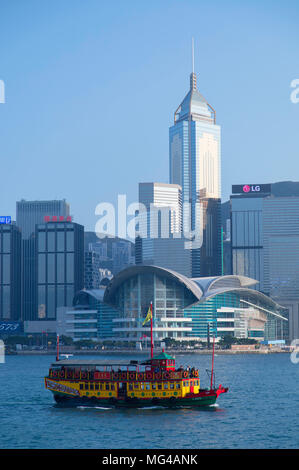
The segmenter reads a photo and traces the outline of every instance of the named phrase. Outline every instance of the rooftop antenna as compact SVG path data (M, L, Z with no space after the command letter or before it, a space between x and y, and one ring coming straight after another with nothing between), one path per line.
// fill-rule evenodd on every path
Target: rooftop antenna
M192 72L194 75L194 67L195 69L194 64L194 37L192 37Z
M196 76L194 70L195 69L194 64L194 39L192 36L192 73L190 75L190 88L191 90L195 90L196 88Z

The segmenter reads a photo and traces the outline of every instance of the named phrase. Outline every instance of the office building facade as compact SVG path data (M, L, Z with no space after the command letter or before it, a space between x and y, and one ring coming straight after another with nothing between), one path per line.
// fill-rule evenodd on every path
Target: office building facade
M139 202L142 206L140 211L139 220L138 234L135 245L135 260L137 264L155 265L175 270L187 276L191 275L192 268L191 261L191 251L187 247L182 228L182 212L181 187L176 184L154 183L139 183Z
M21 320L21 234L18 228L13 224L0 224L0 321L17 321Z
M233 194L230 199L231 209L231 227L232 261L233 274L249 276L259 281L256 288L268 295L279 304L287 308L289 313L289 341L299 337L299 276L298 272L299 254L299 183L291 182L279 182L271 185L251 184L233 186Z
M37 280L36 299L36 317L33 319L42 320L50 320L54 321L56 318L56 310L58 307L71 306L75 295L79 291L84 288L84 228L79 224L67 221L55 222L50 221L36 226L35 234L36 260L36 276Z
M16 203L16 224L20 229L22 237L22 288L21 299L22 319L25 321L31 321L36 319L36 286L37 282L36 273L36 246L35 233L36 225L43 223L45 217L55 220L70 218L70 208L68 203L64 200L32 201L21 200Z

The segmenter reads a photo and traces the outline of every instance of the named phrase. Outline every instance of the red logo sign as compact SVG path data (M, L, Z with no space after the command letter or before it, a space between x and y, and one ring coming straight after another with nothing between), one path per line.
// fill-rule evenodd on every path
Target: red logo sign
M45 222L64 222L62 221L72 222L72 217L70 216L65 217L63 216L45 216L44 219Z
M243 192L247 193L250 192L250 186L248 185L244 185L243 188Z

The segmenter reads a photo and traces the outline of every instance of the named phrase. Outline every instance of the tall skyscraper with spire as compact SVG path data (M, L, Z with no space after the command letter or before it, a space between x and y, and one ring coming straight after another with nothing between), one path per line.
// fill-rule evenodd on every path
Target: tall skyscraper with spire
M190 89L174 114L174 123L169 130L170 183L181 185L182 191L183 217L186 210L186 203L188 203L191 211L191 230L201 233L202 240L202 247L193 249L192 256L192 277L220 275L222 273L221 262L221 135L220 126L216 124L216 112L199 91L197 87L197 79L194 70L194 55L192 49L192 72L190 76Z

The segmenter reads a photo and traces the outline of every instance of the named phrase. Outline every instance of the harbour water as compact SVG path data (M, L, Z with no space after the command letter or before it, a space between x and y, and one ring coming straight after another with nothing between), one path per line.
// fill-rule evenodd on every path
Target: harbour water
M190 408L172 409L151 408L147 409L124 409L86 408L63 409L56 407L51 393L45 390L43 378L48 372L49 364L56 359L52 356L7 356L5 364L0 364L0 445L1 449L77 449L81 448L94 449L212 449L265 448L274 449L299 448L299 364L292 364L289 354L271 354L265 355L238 354L230 356L222 355L215 357L216 383L229 387L229 392L219 397L217 406L206 409L194 409ZM200 369L202 386L208 386L208 379L205 370L211 368L211 359L209 355L183 355L176 358L177 365L194 365Z

